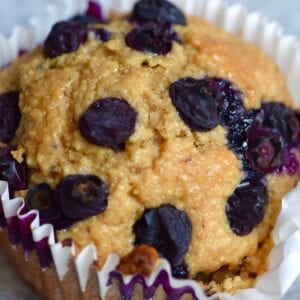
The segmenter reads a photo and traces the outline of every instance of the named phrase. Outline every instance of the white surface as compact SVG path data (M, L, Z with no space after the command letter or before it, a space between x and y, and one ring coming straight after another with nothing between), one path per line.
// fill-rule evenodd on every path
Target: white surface
M267 0L263 1L259 0L242 0L238 1L246 4L249 8L260 11L269 16L270 19L276 19L285 26L285 33L300 35L300 24L297 20L300 16L300 0L288 0L284 1L280 0ZM21 299L40 299L31 290L21 282L16 274L8 265L5 258L0 253L0 299L14 299L12 300ZM5 5L5 1L14 1L19 10L22 10L24 18L21 22L22 24L26 24L26 17L30 14L28 14L30 7L26 7L26 0L0 0L0 25L1 31L5 30L8 35L9 31L8 27L4 27L2 23L8 24L11 15L3 15L3 10L1 5ZM295 289L292 289L290 293L284 299L300 299L300 279L299 283L295 285ZM43 6L46 0L35 0L36 4L34 10L39 11L39 6ZM228 2L232 3L237 1L232 0ZM52 0L55 2L61 2L57 0Z

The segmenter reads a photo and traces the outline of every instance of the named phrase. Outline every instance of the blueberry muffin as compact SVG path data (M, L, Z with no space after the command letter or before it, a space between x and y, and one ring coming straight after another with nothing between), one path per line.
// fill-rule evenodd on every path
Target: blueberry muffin
M256 276L266 271L266 258L272 246L271 232L281 207L281 198L294 187L299 177L299 144L300 140L299 117L295 110L283 76L270 58L257 48L199 18L186 16L172 4L164 0L140 0L129 15L113 17L110 21L100 23L84 16L55 24L42 46L18 59L0 73L0 138L2 145L0 156L0 179L8 181L11 196L24 195L27 210L36 209L40 211L41 222L54 225L58 241L72 241L77 253L90 243L94 244L97 250L97 270L101 269L110 254L115 253L122 257L118 272L130 274L137 272L149 274L159 256L168 260L174 277L193 279L213 291L228 291L233 293L238 289L253 286ZM136 268L134 254L140 251L151 268Z

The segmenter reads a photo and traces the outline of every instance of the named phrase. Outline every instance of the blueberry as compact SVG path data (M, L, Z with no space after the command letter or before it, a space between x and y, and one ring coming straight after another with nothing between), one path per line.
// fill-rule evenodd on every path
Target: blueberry
M14 148L8 147L0 149L0 180L7 181L9 185L9 189L10 197L14 197L14 192L27 189L28 177L28 169L25 162L21 163L15 160L11 154L12 149Z
M180 39L169 24L166 24L154 22L147 22L135 28L129 32L125 39L127 46L135 50L143 52L161 55L165 55L171 51L173 41L179 41Z
M207 89L201 85L203 81L192 78L184 78L179 80L172 84L170 88L170 96L173 104L177 110L181 118L189 128L193 131L208 131L214 129L220 123L220 119L218 113L218 108L216 100L210 93L207 93Z
M184 262L182 262L182 263L172 268L172 273L173 277L180 279L184 279L188 278L189 273L187 267L186 263Z
M134 131L137 117L137 112L124 99L116 98L104 98L94 102L81 117L79 123L79 129L84 138L91 143L114 148L115 149L121 149Z
M189 248L191 241L192 229L192 225L186 213L170 205L164 205L160 207L146 210L142 217L134 224L135 246L138 246L142 244L146 244L156 248L160 255L168 260L174 268L175 267L181 264L185 255Z
M246 179L237 187L233 194L228 200L225 211L227 216L228 221L231 228L234 233L239 236L243 236L249 234L256 226L262 222L265 213L265 209L268 201L267 190L264 183L260 181L250 181Z
M300 140L300 125L299 120L295 112L291 109L284 105L285 104L272 102L263 104L259 114L257 115L257 119L256 121L266 127L270 128L281 136L284 142L288 146L292 146Z
M140 22L144 22L153 21L171 23L185 25L186 21L184 14L173 4L165 0L141 0L136 3L134 7L132 16L131 17L131 21Z
M246 157L250 163L251 167L255 170L260 171L264 173L271 173L282 166L284 162L284 153L282 145L280 139L280 135L265 127L252 126L247 134L247 143L248 147L246 153Z
M34 186L29 189L26 194L25 199L25 205L28 210L38 210L39 212L40 220L41 224L52 224L56 230L64 229L69 227L72 223L72 221L62 214L59 209L56 203L55 204L54 192L49 185L45 183L41 183Z
M108 188L105 182L98 177L93 175L69 175L64 178L58 185L55 192L55 199L58 206L64 215L73 220L78 220L86 218L97 215L104 211L107 205L108 192Z
M211 95L212 98L214 98L217 104L220 117L221 121L221 125L225 126L229 126L233 123L240 119L245 111L242 98L241 96L241 92L236 89L231 82L223 79L217 78L205 78L201 80L202 90L205 90L207 94Z
M85 27L78 23L74 22L67 21L63 21L57 23L53 26L51 31L45 41L44 45L46 54L51 58L59 56L65 53L70 53L76 51L82 43L83 44L87 39L87 31Z
M7 92L9 93L0 94L0 142L6 142L4 143L10 142L13 138L18 127L20 122L21 116L20 110L18 105L19 101L19 92Z
M112 35L111 32L104 28L100 28L98 29L93 29L92 31L94 32L96 39L98 39L104 42L109 41Z

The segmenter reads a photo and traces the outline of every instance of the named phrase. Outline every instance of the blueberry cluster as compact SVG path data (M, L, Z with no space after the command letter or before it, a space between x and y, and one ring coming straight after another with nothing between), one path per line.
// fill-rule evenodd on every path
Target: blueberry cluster
M137 2L129 21L136 23L136 27L131 31L128 34L125 39L127 46L138 51L161 55L165 55L171 51L173 42L181 42L180 39L173 28L173 24L186 25L185 15L175 6L171 3L165 0L142 0Z
M192 224L186 213L170 205L164 205L157 208L146 210L139 220L135 224L133 229L135 236L135 247L144 244L150 245L154 247L162 257L166 258L171 264L174 276L178 278L186 278L188 274L187 268L183 260L185 255L188 251L191 240L192 232Z
M228 201L225 211L231 228L235 234L242 236L250 233L254 227L262 222L268 200L266 185L264 178L265 174L286 170L290 173L295 173L298 168L298 162L292 150L300 141L300 134L299 117L294 111L283 104L275 103L265 103L259 110L246 110L243 104L241 93L228 81L216 78L195 79L191 78L183 78L173 83L170 87L170 97L180 117L192 131L204 132L214 129L217 125L225 126L228 131L228 147L233 150L242 161L245 177Z
M88 33L91 32L94 34L95 38L100 40L104 42L108 41L111 37L111 32L104 28L97 28L89 27L90 24L94 24L103 23L103 18L101 8L96 2L90 1L87 11L84 15L77 15L68 21L62 21L55 24L54 25L44 43L44 50L48 57L54 58L66 53L70 53L76 51L80 46L86 42L88 37Z
M67 228L75 222L101 213L104 211L107 205L108 195L108 188L106 183L98 177L93 175L69 175L59 182L59 183L54 191L49 185L44 183L33 186L28 191L25 198L25 205L28 210L37 209L40 213L41 224L50 223L58 230L59 229Z

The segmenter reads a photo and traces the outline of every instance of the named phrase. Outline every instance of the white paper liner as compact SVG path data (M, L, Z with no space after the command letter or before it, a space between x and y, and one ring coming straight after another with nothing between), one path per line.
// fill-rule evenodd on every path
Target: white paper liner
M62 0L62 5L49 4L45 6L45 10L41 16L33 16L29 19L28 26L18 26L18 20L16 15L14 15L16 18L15 22L16 26L12 29L12 33L8 38L0 33L0 67L4 66L17 57L22 50L31 50L41 43L49 32L52 25L58 21L70 18L76 14L85 12L87 5L87 1L83 0ZM6 2L7 11L15 11L15 2L7 1Z
M299 41L295 37L282 35L282 30L276 22L269 22L259 13L248 13L246 8L239 4L228 6L224 0L176 0L172 1L187 13L202 17L232 33L241 35L244 40L254 43L270 55L280 68L288 80L290 91L297 104L300 105L300 56ZM297 187L283 199L283 207L276 224L273 234L275 245L269 256L269 271L258 278L254 288L241 290L234 296L224 293L219 293L209 298L205 296L194 280L177 280L170 277L172 287L176 288L188 285L194 288L199 299L208 299L218 297L222 299L234 300L254 299L275 300L283 296L291 286L300 273L300 187ZM59 20L68 18L85 10L87 6L87 0L64 0L64 9L60 9L54 5L47 6L47 19L39 17L31 18L29 28L15 26L9 39L0 35L0 66L4 66L17 56L21 49L31 49L43 41L53 23ZM59 243L55 243L54 232L52 225L46 225L40 226L38 212L34 211L36 216L31 225L32 233L35 243L48 236L48 241L59 278L62 281L68 270L68 263L75 250L70 247L66 247ZM80 254L76 256L75 264L79 279L81 290L85 290L89 274L89 268L96 259L97 255L95 247L91 245L84 248ZM24 218L20 212L24 202L21 198L9 199L7 182L0 182L0 194L2 204L6 219L16 216L20 219ZM119 257L113 253L107 260L103 268L98 274L101 296L103 298L108 288L106 284L110 271L114 270L119 261ZM98 0L106 14L111 10L122 12L130 11L135 1L131 0ZM158 268L146 282L150 284L161 269L166 269L170 275L169 263L161 258ZM124 281L129 282L133 276L124 276Z

